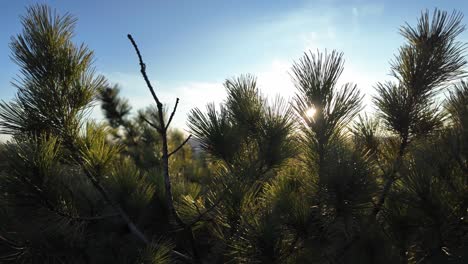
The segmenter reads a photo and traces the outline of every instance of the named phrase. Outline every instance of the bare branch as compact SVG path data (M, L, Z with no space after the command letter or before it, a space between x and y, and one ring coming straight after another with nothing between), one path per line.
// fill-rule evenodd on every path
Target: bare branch
M140 71L152 95L159 109L159 107L163 105L162 104L159 100L149 79L146 72L146 66L144 62L143 61L141 54L137 45L131 34L126 35L131 42L137 54L139 61L140 67Z
M159 128L153 124L148 122L152 127L156 128L160 135L162 140L162 166L164 178L164 182L166 193L166 201L170 212L173 216L178 224L184 227L188 232L190 244L191 244L194 258L194 263L201 263L196 247L192 230L186 226L178 214L174 206L172 190L169 172L169 157L185 145L191 136L190 136L177 148L173 152L169 153L168 148L167 129L175 113L179 101L178 97L167 126L165 125L163 104L159 100L150 82L146 72L146 66L143 61L142 57L137 45L132 36L129 33L127 36L135 49L139 60L140 68L141 73L157 105L158 113ZM132 227L129 223L130 228L134 233L138 234L139 231L134 224ZM182 256L187 259L182 253L172 251L177 255ZM145 239L144 235L141 232L141 239Z
M175 149L175 150L168 154L168 157L172 156L174 154L182 148L189 140L192 136L193 135L189 135L186 140Z
M165 129L167 130L169 128L170 124L171 123L176 111L176 110L178 106L179 100L179 98L177 98L173 110L167 123Z

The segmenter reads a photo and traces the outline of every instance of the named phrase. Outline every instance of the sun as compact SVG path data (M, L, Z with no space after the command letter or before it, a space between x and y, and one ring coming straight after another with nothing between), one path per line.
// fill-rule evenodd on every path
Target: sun
M306 114L307 117L312 118L313 118L316 112L316 109L313 107L312 107L308 109L305 114Z

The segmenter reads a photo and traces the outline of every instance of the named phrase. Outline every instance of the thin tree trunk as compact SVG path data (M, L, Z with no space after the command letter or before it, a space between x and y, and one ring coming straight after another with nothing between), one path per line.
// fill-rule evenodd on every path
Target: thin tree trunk
M178 214L175 208L174 203L172 190L172 186L169 171L169 155L167 135L167 128L164 121L163 110L163 106L158 104L158 110L160 121L160 125L162 128L160 133L162 138L162 164L166 196L166 200L167 206L172 216L175 220L178 225L183 228L184 233L186 233L188 237L191 247L194 258L194 263L201 263L197 248L196 247L196 243L191 226L185 224Z
M180 217L175 209L170 176L169 171L169 157L181 148L188 140L183 141L182 145L177 148L172 152L169 152L168 147L168 143L167 132L170 124L177 109L179 98L177 98L174 108L166 124L164 117L164 109L162 104L156 94L146 72L146 66L143 61L141 54L136 43L131 35L129 33L128 37L136 52L139 60L140 67L140 71L153 97L157 106L159 126L151 124L158 132L160 134L162 141L162 166L166 196L166 204L169 210L171 218L173 218L178 226L182 228L183 232L187 235L190 243L195 263L201 263L196 246L195 239L193 235L193 231L190 225L186 225ZM150 201L150 204L154 205L157 201Z

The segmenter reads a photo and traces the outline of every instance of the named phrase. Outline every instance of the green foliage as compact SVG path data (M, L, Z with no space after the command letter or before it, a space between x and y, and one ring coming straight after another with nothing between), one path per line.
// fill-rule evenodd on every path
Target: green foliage
M88 123L86 127L86 131L84 135L80 140L79 144L80 156L84 163L84 169L92 172L93 175L101 175L108 170L113 161L119 153L119 145L115 144L110 144L106 139L107 134L104 127L98 127L92 123Z
M247 74L236 79L226 81L225 85L228 95L225 104L221 106L218 112L213 104L208 104L206 115L200 109L194 109L189 116L189 127L200 143L202 148L216 159L222 160L228 165L238 164L240 159L249 156L261 172L266 171L280 164L295 154L292 132L295 130L292 110L280 97L272 104L268 104L266 99L260 93L257 87L255 78Z
M357 121L351 126L350 131L353 137L356 147L360 150L365 154L372 154L377 151L379 147L379 143L380 143L378 139L380 130L379 126L379 122L377 120L370 117L366 114L367 115L359 115Z
M115 200L132 215L139 213L146 207L155 193L156 187L154 183L150 182L146 173L141 171L129 158L122 160L118 160L113 163L112 169L106 181L109 181L113 195L116 199Z
M171 259L171 251L173 247L173 245L169 243L159 241L161 242L153 243L147 247L141 255L142 256L136 263L141 264L139 263L150 264L166 264L173 263Z
M119 126L123 126L127 124L126 118L130 113L131 107L128 103L128 101L123 99L119 97L120 88L116 85L112 87L107 87L100 90L100 94L99 98L101 101L101 106L104 112L105 116L109 122L109 125L114 128L118 128Z
M18 231L13 238L16 244L23 245L15 248L12 253L14 257L11 261L23 261L27 263L41 260L45 262L50 261L70 260L76 257L82 258L76 250L84 240L83 223L79 219L81 211L78 203L80 199L76 199L70 189L69 181L77 183L77 189L84 185L78 181L69 179L65 175L75 172L60 165L62 149L56 138L43 136L26 142L18 141L14 144L7 145L5 152L6 156L6 165L3 169L4 173L1 177L2 199L5 203L8 221L5 228ZM62 256L58 252L71 250L70 255ZM13 219L24 219L19 221Z
M299 92L295 100L295 108L297 112L302 118L305 132L313 132L315 138L316 144L321 145L325 144L333 137L338 136L344 126L361 110L361 105L362 97L356 85L348 83L344 85L340 90L336 89L337 82L344 68L344 63L343 54L333 51L331 54L318 52L317 54L309 53L305 53L303 57L292 67L294 82ZM307 111L311 108L314 108L316 113L312 116L307 116Z
M399 53L392 64L392 75L398 80L397 84L389 82L385 83L380 83L376 86L378 95L373 99L387 128L399 134L404 142L416 136L424 135L442 126L442 115L434 101L437 93L446 83L463 77L465 72L464 67L467 63L464 57L466 45L455 40L457 36L464 31L464 27L461 23L462 17L460 13L454 12L449 16L447 12L435 10L431 21L428 11L424 12L418 21L418 25L414 28L408 25L401 28L400 32L407 42L400 48Z
M224 82L228 97L218 106L209 103L205 110L193 109L188 116L188 125L193 136L182 149L186 137L183 132L165 127L172 116L164 105L140 109L134 114L127 100L119 95L119 86L107 86L102 77L94 77L91 51L83 45L75 45L72 40L76 19L70 15L60 16L45 5L29 7L22 20L24 31L11 41L12 58L20 67L17 97L10 103L0 102L0 127L2 132L13 135L11 142L0 145L0 262L9 263L465 263L467 259L468 157L468 84L462 81L450 86L447 100L439 101L442 92L465 74L465 44L456 40L464 28L461 15L435 10L432 18L427 11L422 14L415 28L407 24L399 31L406 40L391 65L393 81L377 83L374 101L378 111L375 116L359 115L363 98L355 84L337 85L344 67L343 53L306 53L292 67L292 77L297 89L295 98L290 103L278 97L272 100L263 95L254 76L242 75ZM85 114L97 97L107 120L101 124L87 120Z
M43 5L36 5L27 9L27 15L22 18L23 32L12 40L10 45L13 59L21 69L21 74L14 84L19 89L16 98L11 103L1 102L0 107L0 112L2 132L10 134L27 133L31 134L50 133L56 134L69 133L75 133L78 125L85 111L93 100L96 92L104 83L103 76L95 77L91 65L93 58L93 53L84 45L76 45L72 42L73 32L77 20L70 15L61 16L57 14L48 7Z

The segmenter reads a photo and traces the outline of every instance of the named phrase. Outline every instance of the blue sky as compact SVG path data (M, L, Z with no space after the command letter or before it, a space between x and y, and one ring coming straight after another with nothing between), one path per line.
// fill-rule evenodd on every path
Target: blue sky
M11 0L1 2L0 17L0 99L10 100L16 92L10 82L19 71L10 59L9 43L11 36L19 33L21 29L19 16L23 14L27 5L34 3L47 3L61 13L69 12L78 18L75 41L85 43L96 52L95 66L97 71L107 77L110 82L121 84L123 96L127 96L136 109L151 104L151 99L140 76L135 55L126 37L130 32L138 42L148 67L148 73L157 86L158 91L164 101L172 103L176 96L181 97L180 110L175 121L178 127L185 128L186 113L193 107L203 107L208 101L220 102L225 94L222 85L224 79L244 73L255 74L264 93L268 95L280 94L285 97L293 96L295 90L288 74L292 62L300 57L303 52L309 49L336 49L344 52L346 63L341 82L355 82L364 93L371 96L375 82L388 80L389 62L403 40L398 34L398 28L406 21L413 25L422 10L438 8L450 11L456 9L468 15L468 1L454 0L427 1L419 0L367 1L355 0L343 1L333 0L311 1L300 0L296 1L255 1L251 0L239 1L201 0L197 1L155 0L141 1L103 0L95 1L87 0L75 1L55 0L41 1ZM461 40L468 41L468 33L463 33ZM93 116L100 116L98 106ZM365 102L370 105L368 96Z

